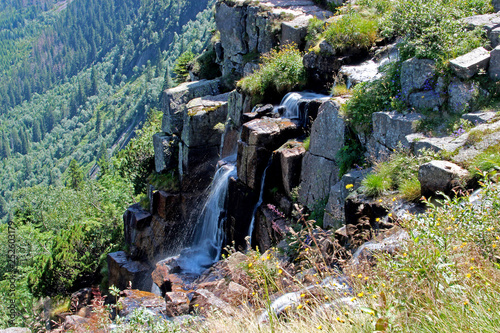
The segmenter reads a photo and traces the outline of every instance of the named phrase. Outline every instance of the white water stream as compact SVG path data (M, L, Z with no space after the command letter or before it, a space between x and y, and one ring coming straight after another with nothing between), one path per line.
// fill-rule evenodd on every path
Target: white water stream
M219 259L224 238L224 232L223 225L226 218L226 208L225 206L229 181L230 177L236 176L236 167L234 163L234 155L226 159L227 163L221 166L217 171L209 188L209 193L198 219L198 229L195 235L193 246L183 250L177 261L184 273L193 274L199 274Z

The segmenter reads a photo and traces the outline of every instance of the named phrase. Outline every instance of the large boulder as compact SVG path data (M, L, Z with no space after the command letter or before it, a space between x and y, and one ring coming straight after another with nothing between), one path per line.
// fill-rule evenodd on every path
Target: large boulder
M167 316L172 317L187 314L189 313L189 308L190 300L185 292L168 292L165 294L166 308Z
M439 108L440 106L444 104L445 100L444 94L438 92L434 90L430 90L426 91L410 93L408 103L417 110L427 110Z
M193 297L190 304L190 310L200 312L198 313L204 314L209 313L215 310L218 310L225 314L230 316L236 313L233 307L228 303L216 296L211 292L205 289L198 289L193 293Z
M299 49L303 49L305 45L305 38L307 34L307 28L310 20L313 16L305 15L301 15L288 22L283 22L281 27L282 33L282 44L293 43L299 47Z
M490 58L490 54L487 50L482 47L480 47L473 50L466 54L454 59L450 60L450 67L459 78L464 79L468 79L475 75L481 70L485 70L489 64Z
M409 145L406 139L407 135L417 132L418 125L424 117L418 113L401 114L396 112L376 112L372 114L373 133L367 144L367 154L370 159L378 160L382 160L386 158L400 145L408 147Z
M204 80L192 82L186 82L181 84L176 87L165 90L162 95L162 109L164 113L162 123L162 131L168 134L181 134L184 116L187 111L186 107L186 103L195 98L211 95L215 95L219 94L219 79L213 80Z
M459 189L464 188L470 176L469 172L455 164L447 161L439 161L435 160L421 165L418 172L418 176L421 186L421 191L423 195L433 195L437 192L449 193L454 189Z
M416 91L425 90L432 84L432 80L436 74L435 61L428 59L422 59L412 58L403 62L401 68L401 74L400 78L401 82L402 95L405 99L412 93Z
M119 252L108 253L107 260L109 275L109 286L113 285L122 290L127 288L131 284L133 288L137 288L145 290L149 289L151 287L152 281L150 276L151 268L141 262L132 260L124 251L117 251Z
M498 46L492 51L491 52L491 57L489 66L488 73L491 79L495 81L499 81L500 79L500 46Z
M449 97L448 102L448 107L451 112L456 113L462 113L471 109L479 96L487 94L488 93L481 89L477 83L469 81L470 82L464 82L454 79L450 84L448 88L448 93Z

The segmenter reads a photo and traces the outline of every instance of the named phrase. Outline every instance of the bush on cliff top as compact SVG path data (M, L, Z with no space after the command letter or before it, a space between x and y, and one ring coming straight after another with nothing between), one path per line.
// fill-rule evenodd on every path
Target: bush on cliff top
M326 28L324 35L325 40L335 49L339 51L342 51L348 48L368 48L372 46L377 38L377 33L378 27L376 21L372 19L363 17L358 13L350 10L348 13L342 16L339 20L335 21L331 24L326 23Z
M245 93L255 96L260 99L267 98L274 100L295 88L299 88L305 84L305 71L302 60L302 55L294 44L284 45L280 50L274 50L262 56L262 64L259 70L248 76L241 79L237 84Z

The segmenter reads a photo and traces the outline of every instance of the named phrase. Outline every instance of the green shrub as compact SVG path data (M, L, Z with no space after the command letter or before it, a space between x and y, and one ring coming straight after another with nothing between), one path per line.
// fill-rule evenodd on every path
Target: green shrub
M209 49L204 52L194 60L193 65L192 71L201 79L214 79L221 76L220 66L216 62L216 55L213 45Z
M295 45L288 45L284 46L279 50L274 50L262 56L262 64L259 70L248 76L240 80L237 84L245 93L263 98L269 98L275 100L295 88L299 88L305 84L305 71L302 60L302 55Z
M338 51L342 51L348 48L368 48L373 45L377 37L378 26L375 20L363 17L359 14L353 11L349 11L348 13L338 20L329 25L324 33L324 38L332 47Z
M364 149L360 142L357 139L355 134L350 130L347 136L345 145L337 152L336 157L337 162L339 166L339 177L342 177L348 170L357 165L359 166L364 163Z
M382 20L381 28L383 36L403 36L403 41L400 45L400 49L402 60L414 57L435 59L441 62L454 58L482 45L486 42L482 29L468 30L465 25L459 19L472 15L486 13L490 7L487 1L469 1L431 0L400 0L394 2L392 10L388 11Z
M351 98L341 107L341 111L347 120L360 132L367 132L371 131L372 113L382 111L399 110L404 107L404 103L401 98L400 92L401 88L399 74L400 76L400 63L393 63L386 66L383 70L386 75L381 78L370 82L365 82L358 84L351 90L352 94Z

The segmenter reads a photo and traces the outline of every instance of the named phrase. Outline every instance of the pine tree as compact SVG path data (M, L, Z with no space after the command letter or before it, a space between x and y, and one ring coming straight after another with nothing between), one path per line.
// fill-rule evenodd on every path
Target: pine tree
M70 163L67 171L67 175L66 182L67 186L71 188L76 190L79 189L83 181L84 176L81 168L78 163L75 159L72 159Z
M35 120L33 126L33 128L32 141L36 143L36 142L40 142L42 139L42 134L39 120Z
M98 88L97 75L95 67L92 67L91 74L91 83L90 92L91 96L99 94L98 93Z

